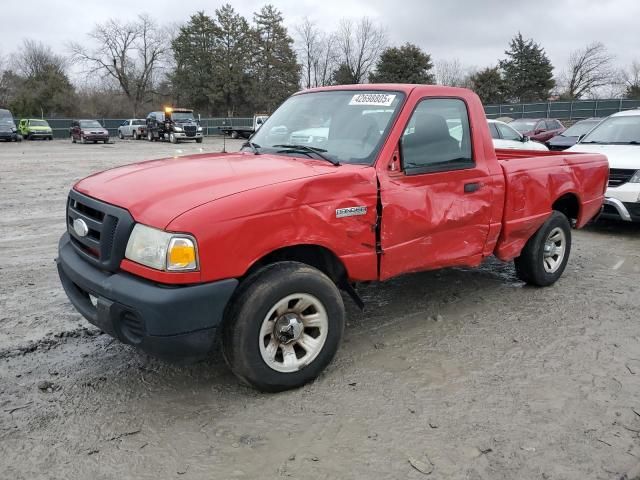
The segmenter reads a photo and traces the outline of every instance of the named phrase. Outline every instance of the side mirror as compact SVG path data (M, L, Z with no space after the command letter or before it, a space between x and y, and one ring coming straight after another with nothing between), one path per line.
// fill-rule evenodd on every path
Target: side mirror
M521 139L522 142L525 143L530 141L530 137L525 135L523 135Z
M260 125L263 123L263 120L259 118L259 119L256 120L256 122L259 126Z

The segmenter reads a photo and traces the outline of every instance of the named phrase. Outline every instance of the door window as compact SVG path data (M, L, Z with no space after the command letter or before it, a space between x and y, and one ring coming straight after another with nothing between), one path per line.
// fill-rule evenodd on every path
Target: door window
M497 124L497 128L499 129L503 139L507 140L520 141L521 139L520 134L509 126L501 124Z
M494 139L499 139L501 138L497 127L495 123L488 123L491 136Z
M401 141L402 160L404 170L407 175L470 168L475 166L472 154L471 136L467 109L465 103L459 99L438 99L432 98L423 100L417 106L406 128Z

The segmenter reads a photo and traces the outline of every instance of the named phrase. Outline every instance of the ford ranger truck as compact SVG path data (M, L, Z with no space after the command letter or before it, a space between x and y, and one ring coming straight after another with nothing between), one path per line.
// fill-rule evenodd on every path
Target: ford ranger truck
M343 335L345 312L341 290L363 305L354 287L358 282L386 280L407 273L455 266L476 267L490 255L515 264L517 276L529 284L543 287L555 283L565 270L571 251L572 227L580 228L601 211L608 178L608 160L601 154L494 150L481 101L469 90L449 87L406 85L355 85L306 90L287 99L237 154L201 154L138 163L98 173L75 183L68 196L65 233L59 241L58 272L64 289L75 308L92 323L119 340L154 355L171 359L206 357L219 339L228 365L240 379L262 391L279 391L297 387L315 379L332 360ZM320 127L329 129L321 145L295 143L291 133Z

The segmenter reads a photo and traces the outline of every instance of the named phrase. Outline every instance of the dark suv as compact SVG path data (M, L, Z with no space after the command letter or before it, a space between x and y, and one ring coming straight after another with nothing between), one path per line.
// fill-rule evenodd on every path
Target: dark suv
M149 113L146 120L147 128L147 138L149 141L162 140L168 140L172 143L177 143L182 140L194 140L198 143L202 143L203 139L203 129L195 119L193 114L193 110L178 108L167 108L163 111L157 111Z
M105 144L109 142L109 131L101 125L97 120L73 120L70 130L70 135L73 143L79 141L84 144L90 142L96 143L102 140Z
M17 130L13 117L10 111L5 109L0 109L0 140L9 141L21 141L22 137Z

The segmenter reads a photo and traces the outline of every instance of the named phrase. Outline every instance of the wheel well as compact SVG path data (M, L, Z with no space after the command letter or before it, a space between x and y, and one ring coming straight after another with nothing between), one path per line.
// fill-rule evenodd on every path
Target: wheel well
M281 248L266 255L252 265L245 275L245 277L265 266L274 263L282 261L295 261L309 265L323 272L337 284L346 280L346 270L343 264L337 256L331 251L324 247L316 245L298 245Z
M570 220L577 220L579 215L580 210L580 206L578 198L574 193L569 193L564 195L555 201L551 209L561 212Z

